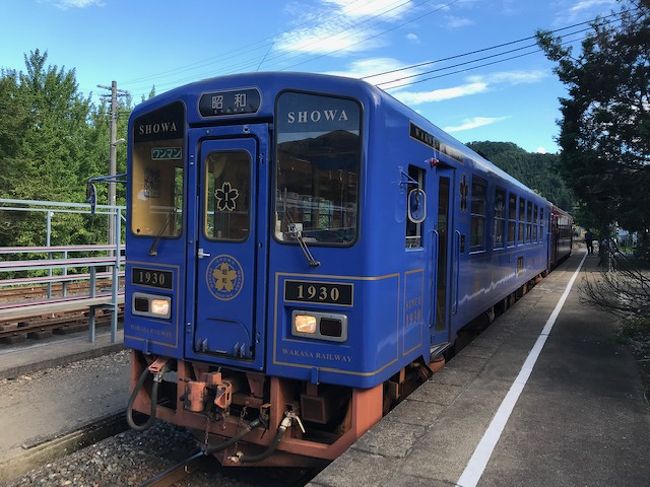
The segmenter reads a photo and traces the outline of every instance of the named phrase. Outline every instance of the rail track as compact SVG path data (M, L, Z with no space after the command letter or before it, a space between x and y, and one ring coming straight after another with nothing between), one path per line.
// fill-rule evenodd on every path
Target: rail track
M46 298L51 289L51 296L63 296L64 285L66 295L77 295L88 294L89 282L73 282L69 283L52 283L50 289L47 284L39 284L31 286L27 286L6 288L0 288L0 303L9 303L18 301L23 302L28 302L33 299ZM100 292L109 290L111 286L111 278L97 278L97 291ZM124 283L122 278L119 285Z
M88 308L81 305L78 309L62 312L48 313L37 316L28 316L17 318L4 318L0 308L0 344L11 344L23 341L27 339L40 339L48 337L54 334L66 334L84 330L88 328ZM58 299L89 296L89 282L74 282L66 283L58 282L49 284L44 283L27 286L4 288L0 288L0 305L12 307L20 305L40 304L49 297ZM96 280L96 296L106 295L110 292L111 284L110 278L103 277ZM111 314L110 309L98 309L96 313L96 326L106 326L110 324ZM123 306L120 306L119 320L123 317Z
M84 330L88 328L88 313L83 311L72 311L74 312L57 313L52 316L41 316L26 318L20 321L4 322L0 322L0 344L11 344L22 341L26 339L40 339L48 337L54 334L66 334ZM111 319L111 310L98 310L96 317L96 326L106 326L110 325ZM121 306L118 319L123 318L123 306Z
M209 456L204 455L202 451L197 451L187 458L143 482L139 487L170 487L182 482L182 485L202 485L201 479L196 478L195 474L203 472L209 478L211 473L224 473L224 467L220 466L216 460ZM272 485L281 485L285 487L301 487L308 483L317 473L315 469L278 468L271 472L267 469L257 469L253 471L242 472L241 468L231 468L228 476L239 485L238 480L264 485L268 483ZM250 478L245 479L239 476Z

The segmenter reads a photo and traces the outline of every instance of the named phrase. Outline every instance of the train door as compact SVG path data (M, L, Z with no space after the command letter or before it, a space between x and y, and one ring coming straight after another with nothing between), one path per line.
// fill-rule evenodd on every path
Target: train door
M435 221L433 245L434 271L432 277L432 286L433 294L432 298L433 308L431 327L431 350L433 354L444 349L451 342L451 334L450 319L451 313L450 305L452 296L453 278L452 266L455 260L453 252L455 234L453 225L454 179L454 170L439 167L436 172L437 197L434 203L434 211Z
M258 185L257 142L254 137L246 138L210 140L201 143L197 177L199 181L196 281L196 324L194 330L193 353L212 354L236 360L250 360L254 359L256 292L256 233L265 231L256 225Z

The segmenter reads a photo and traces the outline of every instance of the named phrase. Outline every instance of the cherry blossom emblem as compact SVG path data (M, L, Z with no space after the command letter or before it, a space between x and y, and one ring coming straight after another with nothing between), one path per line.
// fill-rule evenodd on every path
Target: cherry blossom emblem
M239 196L239 190L232 187L230 182L224 182L220 188L215 190L216 206L218 211L227 212L233 212L236 208L236 201Z
M230 255L223 254L214 258L208 266L206 277L208 288L212 295L221 300L230 300L236 297L242 289L244 277L242 268L238 261Z

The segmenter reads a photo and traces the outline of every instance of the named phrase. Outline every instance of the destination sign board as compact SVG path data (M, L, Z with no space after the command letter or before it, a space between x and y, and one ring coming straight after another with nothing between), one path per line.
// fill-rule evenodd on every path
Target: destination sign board
M212 92L203 94L200 99L199 104L199 109L200 113L203 117L222 116L244 114L253 114L259 111L261 103L261 96L258 90L254 88L246 89Z

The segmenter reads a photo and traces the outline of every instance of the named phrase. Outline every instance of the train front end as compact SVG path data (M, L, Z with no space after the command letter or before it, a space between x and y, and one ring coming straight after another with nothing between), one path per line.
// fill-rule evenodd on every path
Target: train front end
M335 458L381 417L386 389L384 382L401 369L400 362L417 357L418 351L400 339L400 274L367 243L361 224L370 222L374 211L364 206L369 176L365 166L369 151L366 134L372 97L362 84L349 80L269 74L215 79L171 91L137 107L129 122L128 201L125 328L125 345L133 350L129 419L136 430L148 427L154 421L134 418L133 410L196 431L205 451L227 465L307 465Z

